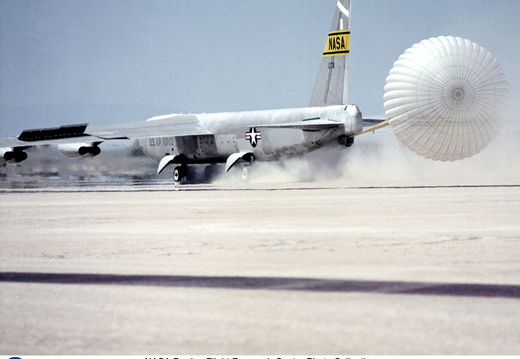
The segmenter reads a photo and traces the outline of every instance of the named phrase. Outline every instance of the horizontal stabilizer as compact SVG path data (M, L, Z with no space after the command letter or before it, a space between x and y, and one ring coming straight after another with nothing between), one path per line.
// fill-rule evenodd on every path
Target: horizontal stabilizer
M376 125L386 121L386 119L369 119L363 118L363 127L367 127Z
M336 128L344 125L343 123L324 119L310 119L312 120L307 120L296 122L276 124L255 125L256 128L283 128L294 129L309 130L313 131L331 128Z

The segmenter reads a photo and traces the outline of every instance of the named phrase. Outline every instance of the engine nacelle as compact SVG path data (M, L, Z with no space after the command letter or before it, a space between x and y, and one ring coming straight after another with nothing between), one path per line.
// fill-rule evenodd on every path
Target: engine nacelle
M16 163L24 161L28 157L26 152L22 151L24 150L19 150L11 148L0 148L0 164L7 163Z
M96 143L75 143L71 144L64 144L58 145L58 151L65 157L72 159L81 158L79 157L88 158L94 157L100 154L101 150Z

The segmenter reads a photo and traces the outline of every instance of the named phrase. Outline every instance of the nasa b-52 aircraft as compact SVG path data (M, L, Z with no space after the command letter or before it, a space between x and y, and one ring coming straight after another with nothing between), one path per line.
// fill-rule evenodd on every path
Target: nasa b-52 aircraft
M144 154L159 162L157 172L173 167L173 178L177 183L187 176L189 165L224 163L226 172L235 167L241 167L245 179L248 175L248 165L258 161L269 161L287 157L301 155L337 141L347 147L352 146L357 135L390 125L398 138L412 150L425 157L437 160L456 160L478 153L496 134L505 118L508 99L507 83L497 62L487 51L471 41L453 37L440 37L422 41L406 51L398 60L389 74L385 88L385 113L387 120L364 120L358 106L347 103L347 89L351 9L349 0L339 0L336 5L331 28L327 36L320 66L309 107L259 111L200 114L174 114L154 117L142 122L92 127L87 124L66 125L61 127L24 130L18 137L0 138L0 163L16 163L27 159L26 149L33 146L55 144L61 154L69 158L94 157L100 153L99 145L106 140L137 139Z

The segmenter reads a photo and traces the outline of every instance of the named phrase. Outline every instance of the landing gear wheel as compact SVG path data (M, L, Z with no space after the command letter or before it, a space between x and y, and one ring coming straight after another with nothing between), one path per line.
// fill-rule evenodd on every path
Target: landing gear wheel
M219 173L219 169L218 165L214 164L210 164L212 165L207 165L204 170L204 178L203 180L207 183L211 183L213 179L217 177Z
M187 166L184 165L175 167L173 173L173 178L176 183L180 183L182 179L186 176L187 168Z
M243 166L242 171L242 172L241 176L243 181L248 182L249 180L250 175L250 171L249 166Z

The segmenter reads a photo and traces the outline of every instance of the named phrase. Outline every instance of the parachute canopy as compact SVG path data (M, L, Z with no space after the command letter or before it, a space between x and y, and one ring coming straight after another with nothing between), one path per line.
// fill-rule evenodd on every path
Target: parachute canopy
M394 64L386 80L384 99L385 113L389 123L397 137L403 144L420 155L433 160L450 161L458 160L477 154L493 140L501 128L507 117L509 96L507 81L496 59L486 50L475 43L459 37L446 37L442 36L421 41L405 51Z

